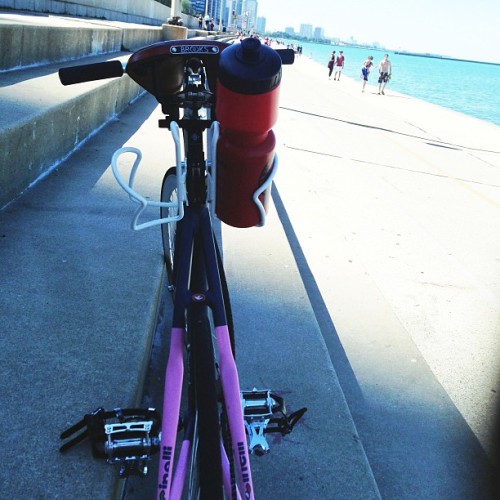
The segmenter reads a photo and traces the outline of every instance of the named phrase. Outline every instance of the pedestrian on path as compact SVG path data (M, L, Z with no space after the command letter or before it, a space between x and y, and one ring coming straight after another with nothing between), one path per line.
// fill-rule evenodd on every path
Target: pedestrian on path
M378 77L379 89L378 94L386 95L384 93L385 87L388 81L391 77L392 67L391 63L389 60L389 55L385 54L382 61L380 61L379 66L379 79Z
M368 82L368 78L370 71L370 69L373 65L373 56L370 55L364 62L361 69L361 77L363 81L362 86L362 92L366 91L365 90L366 83Z
M344 67L344 58L343 51L340 51L339 54L336 59L335 66L334 80L335 80L339 81L341 73Z
M334 51L333 51L329 61L327 65L329 70L328 76L330 80L331 79L331 75L333 71L335 63L335 56L336 52Z

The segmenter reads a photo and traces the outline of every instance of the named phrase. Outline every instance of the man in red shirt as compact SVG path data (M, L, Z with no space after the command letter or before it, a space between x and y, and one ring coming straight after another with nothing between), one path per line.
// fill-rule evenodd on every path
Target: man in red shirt
M344 67L344 60L343 51L340 51L338 56L336 59L335 67L334 80L335 80L339 81L341 73Z

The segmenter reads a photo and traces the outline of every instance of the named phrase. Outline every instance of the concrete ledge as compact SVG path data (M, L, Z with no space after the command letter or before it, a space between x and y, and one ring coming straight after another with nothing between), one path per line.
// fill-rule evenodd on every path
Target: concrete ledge
M165 40L173 40L184 39L189 38L188 33L189 29L183 26L164 24L162 26L163 35Z
M83 84L77 87L62 87L56 73L40 76L39 71L30 70L30 79L13 86L0 89L0 136L0 206L5 205L74 149L94 131L122 110L144 91L127 76L120 79ZM27 103L23 105L23 97L30 101L35 96L36 101L31 108Z
M99 54L117 52L121 51L122 39L122 32L117 29L87 29L59 28L44 26L0 25L0 45L9 49L0 51L0 70L9 70L33 65L66 60L92 54Z
M36 25L28 24L23 16L18 16L22 21L18 23L7 22L3 18L0 23L0 45L3 49L0 53L0 71L12 70L30 66L74 59L92 55L115 53L125 50L132 51L163 39L163 30L159 27L146 27L138 25L124 26L74 21L66 21L67 26Z
M222 236L226 274L230 288L236 336L236 351L241 385L243 389L269 388L285 397L287 407L290 413L306 405L308 411L293 433L279 440L270 439L271 453L262 457L251 457L256 499L380 499L378 488L338 380L336 372L330 360L306 291L283 228L283 224L272 204L264 227L243 230L222 225Z
M128 103L139 95L141 89L127 77L119 80L90 84L64 89L58 80L56 72L60 65L49 67L51 63L77 59L90 55L95 56L88 62L96 62L107 59L102 54L120 54L121 50L132 51L163 39L180 39L189 37L191 30L180 26L147 27L106 21L47 17L31 15L1 14L0 19L0 45L6 49L0 52L0 71L8 72L3 76L0 88L0 185L0 206L7 204L72 150L91 133L126 107Z
M50 13L91 18L155 25L158 25L165 21L170 15L170 8L153 0L122 0L118 2L115 0L102 0L98 2L94 0L74 0L70 1L50 0L0 0L0 7L35 12Z
M127 28L122 33L122 50L129 51L133 51L145 46L164 40L164 36L162 28L158 27L159 28L151 28L147 29L143 28Z

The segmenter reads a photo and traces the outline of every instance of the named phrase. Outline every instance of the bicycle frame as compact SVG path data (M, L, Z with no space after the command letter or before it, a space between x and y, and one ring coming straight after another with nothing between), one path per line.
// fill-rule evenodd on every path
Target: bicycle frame
M158 498L180 498L184 484L191 444L188 435L183 441L176 468L173 467L173 451L175 450L179 419L183 376L183 360L185 328L185 311L189 306L204 304L212 310L220 371L220 375L233 446L233 452L237 460L239 498L253 498L253 488L240 395L240 388L237 370L231 347L221 288L210 213L207 207L193 208L187 206L185 210L184 217L177 225L175 264L176 274L174 311L169 358L166 369L162 432L158 488ZM198 264L192 261L193 254L203 257L207 278L207 290L191 290L189 284L190 270ZM229 464L224 456L222 469L226 491L231 492L230 483ZM194 245L199 245L199 249L193 249Z

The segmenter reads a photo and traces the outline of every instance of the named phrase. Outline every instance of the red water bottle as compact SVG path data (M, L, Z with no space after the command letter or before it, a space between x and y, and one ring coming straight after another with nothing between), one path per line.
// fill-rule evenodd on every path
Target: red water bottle
M273 165L275 145L275 136L271 129L277 121L279 88L281 77L281 59L278 53L255 38L246 38L239 44L235 44L225 49L220 56L217 87L216 117L220 124L220 135L217 147L217 184L216 213L222 221L232 226L244 228L262 224L260 211L253 199L254 194L269 177ZM265 202L268 198L265 192L258 197L267 213Z

